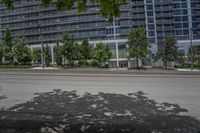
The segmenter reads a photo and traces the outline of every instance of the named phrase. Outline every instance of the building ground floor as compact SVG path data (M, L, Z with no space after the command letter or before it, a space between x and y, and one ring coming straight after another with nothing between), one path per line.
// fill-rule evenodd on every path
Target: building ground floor
M132 59L133 60L128 60L127 58L128 54L127 49L127 40L107 40L103 41L89 41L90 46L92 47L96 47L97 44L101 42L106 44L109 47L112 54L112 57L109 62L109 67L114 68L130 68L136 66L136 60ZM177 46L178 44L179 51L182 51L186 56L191 45L191 41L185 40L187 41L178 41ZM161 62L155 62L151 57L147 60L142 61L139 61L139 65L148 66L161 66L164 64ZM49 48L49 52L51 53L51 64L56 64L55 54L55 50L56 44L48 44ZM149 44L151 45L150 50L152 55L154 55L156 54L158 50L157 45L153 44ZM39 49L42 50L42 48L40 44L38 45L34 45L28 46L32 49L31 50L35 49ZM200 47L200 40L193 40L192 43L193 46Z
M200 45L200 40L191 40L193 41L188 40L184 40L182 41L178 41L177 45L178 44L179 51L183 52L186 56L187 54L188 56L189 50L191 46L191 44L194 49L199 49Z

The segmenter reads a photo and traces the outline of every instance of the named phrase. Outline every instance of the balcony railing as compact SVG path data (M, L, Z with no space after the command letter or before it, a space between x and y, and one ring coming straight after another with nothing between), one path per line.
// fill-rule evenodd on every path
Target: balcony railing
M172 18L174 16L170 13L156 13L156 18Z
M156 23L159 24L172 24L173 22L173 20L171 19L167 20L156 20Z
M172 3L172 1L170 0L165 0L161 1L159 0L155 0L155 5L171 5Z
M172 7L170 6L166 7L155 7L155 10L158 11L172 11Z

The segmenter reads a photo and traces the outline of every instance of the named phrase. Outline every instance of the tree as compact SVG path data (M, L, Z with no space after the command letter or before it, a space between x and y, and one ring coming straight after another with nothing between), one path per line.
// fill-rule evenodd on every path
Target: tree
M119 17L120 13L119 7L120 3L124 3L132 0L91 0L89 1L93 4L99 4L100 12L100 14L107 18L108 18L109 21L112 21L114 18ZM65 9L70 10L74 7L77 6L79 12L83 12L86 11L87 5L88 0L56 0L56 6L58 10L62 10ZM2 2L6 4L6 5L9 9L13 9L14 8L13 4L13 0L0 0L0 2ZM42 0L43 5L45 6L49 6L53 1L54 0Z
M86 66L87 65L87 61L91 59L91 50L92 50L90 46L89 45L88 39L86 38L84 38L81 45L81 51L80 49L81 55L81 57L84 65Z
M57 65L60 65L58 66L62 65L63 57L62 53L63 47L61 45L60 46L58 42L55 49L55 57Z
M165 43L163 47L160 47L159 52L160 55L164 62L164 65L166 69L168 66L168 62L174 61L178 58L177 57L178 52L176 44L177 43L174 37L168 36L170 37L166 37L165 39Z
M49 51L49 47L46 43L46 46L44 48L44 55L45 65L48 67L50 65L51 61L51 55Z
M10 30L9 29L5 29L7 30L5 31L2 43L2 52L3 56L7 62L8 60L9 63L13 63L14 56L13 49L13 44L12 39L13 41Z
M196 59L197 61L198 68L200 68L200 56L198 55Z
M195 56L196 54L195 59L197 62L198 67L200 68L200 47L196 47L195 54Z
M197 65L197 67L200 67L200 47L197 45L192 45L194 46L190 46L188 50L188 55L191 65L191 69L193 69L194 65Z
M19 63L24 65L25 64L30 64L31 60L31 52L29 48L26 46L28 45L25 38L21 38L17 37L18 38L14 38L13 41L13 52L14 56Z
M92 58L96 61L98 62L99 67L103 66L100 64L102 63L106 63L106 61L107 61L111 58L112 54L110 51L109 47L106 45L102 43L98 43L100 44L96 44L98 45L93 49L92 54Z
M74 46L73 59L75 61L78 63L80 63L80 60L82 60L81 49L81 45L80 45L77 43L75 43Z
M6 45L11 49L12 49L12 45L13 46L11 33L9 29L6 29L5 33L4 34L4 39L3 40Z
M32 60L34 63L38 63L38 61L41 57L41 50L37 48L33 48L32 53L31 51L31 56Z
M184 67L186 60L185 54L184 53L179 51L178 53L177 51L177 55L176 59L177 63L183 67Z
M62 52L64 59L64 65L68 64L70 68L71 67L74 67L75 60L77 59L77 53L74 51L76 51L76 47L77 47L75 42L73 36L69 35L71 34L66 33L65 32L62 36L63 52Z
M129 53L129 58L128 56L129 60L131 58L135 58L136 60L138 70L139 68L139 59L141 59L146 58L146 57L148 53L148 40L145 29L142 27L137 27L139 28L132 29L128 36L128 45L129 45L128 49Z

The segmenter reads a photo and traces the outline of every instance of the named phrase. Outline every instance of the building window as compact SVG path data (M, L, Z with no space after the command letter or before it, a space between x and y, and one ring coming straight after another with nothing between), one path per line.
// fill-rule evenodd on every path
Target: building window
M155 29L154 25L148 25L148 29L153 30Z
M147 16L153 16L153 11L148 11L147 14Z
M182 21L188 21L188 16L183 16L182 19Z
M189 35L189 30L183 30L183 34L185 35Z
M180 8L181 4L180 6L180 3L174 3L173 6L173 8Z
M119 44L118 47L119 58L126 58L127 57L127 53L126 44Z
M174 26L176 28L182 28L181 23L175 23Z
M146 3L152 3L152 0L146 0Z
M188 28L188 26L189 28L188 23L183 23L183 28Z
M187 3L183 3L181 4L182 8L187 8Z
M155 36L155 32L154 31L150 31L148 32L149 36Z
M188 14L187 8L186 10L182 10L182 14Z
M153 10L153 5L147 5L147 10Z
M181 16L176 16L175 18L174 16L174 21L179 22L177 21L181 21Z
M182 31L180 30L175 30L175 34L178 35L182 35Z
M109 48L112 54L112 57L110 58L115 59L116 57L116 44L114 43L108 43L107 45Z

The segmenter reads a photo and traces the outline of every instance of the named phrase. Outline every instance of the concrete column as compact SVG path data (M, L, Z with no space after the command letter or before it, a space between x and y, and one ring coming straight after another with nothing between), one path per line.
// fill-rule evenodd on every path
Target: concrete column
M191 36L192 32L191 34L193 26L192 25L192 15L191 4L191 0L187 0L187 4L188 14L189 28L189 33Z
M54 62L54 48L55 47L51 46L51 53L52 65Z
M118 47L118 42L116 42L116 52L117 64L117 70L119 67L119 55L118 50L119 52Z

